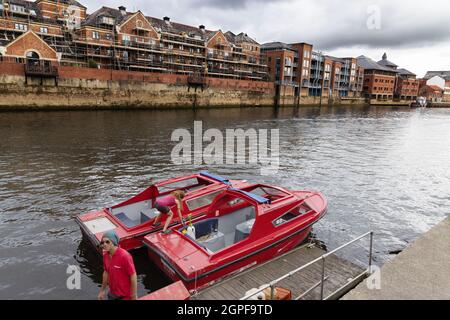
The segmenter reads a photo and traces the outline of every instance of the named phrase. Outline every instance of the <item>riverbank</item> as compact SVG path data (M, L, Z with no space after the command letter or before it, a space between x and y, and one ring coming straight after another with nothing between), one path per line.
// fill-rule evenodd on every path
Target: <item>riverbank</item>
M450 216L441 223L425 234L397 256L397 257L383 266L380 271L381 279L381 289L368 289L366 280L345 296L342 300L423 300L421 299L433 300L450 299Z
M239 107L307 106L340 105L366 105L365 100L360 98L350 99L343 99L337 98L332 100L316 97L301 97L298 102L294 97L276 96L276 90L273 82L204 77L200 83L191 83L187 75L86 68L63 66L58 66L58 76L45 78L26 76L23 64L11 62L1 61L0 69L0 111L55 110L135 109L153 109Z

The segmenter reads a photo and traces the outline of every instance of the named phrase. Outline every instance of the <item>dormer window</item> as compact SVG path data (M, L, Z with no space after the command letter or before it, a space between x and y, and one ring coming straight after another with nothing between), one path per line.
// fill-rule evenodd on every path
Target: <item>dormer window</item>
M101 23L104 24L110 25L114 25L114 18L105 16L101 17Z

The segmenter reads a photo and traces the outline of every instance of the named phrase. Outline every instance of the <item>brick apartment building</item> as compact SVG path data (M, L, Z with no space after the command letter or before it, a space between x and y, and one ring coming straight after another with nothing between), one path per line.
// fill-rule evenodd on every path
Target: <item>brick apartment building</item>
M419 80L416 79L416 75L405 69L400 68L394 63L388 60L386 54L384 54L381 60L377 62L365 56L358 57L358 64L364 68L364 83L363 90L365 98L387 101L391 101L395 100L400 101L415 101L419 92Z
M205 75L231 79L268 80L267 67L261 54L260 45L245 33L235 34L229 31L224 33L220 30L207 30L203 25L195 27L173 22L167 17L160 19L144 15L141 11L128 12L125 7L113 8L103 7L88 15L86 7L74 0L38 0L34 2L22 0L0 0L0 58L23 62L31 60L53 64L126 70Z
M394 92L394 99L399 100L413 101L417 98L419 91L419 81L414 73L402 68L399 69L397 65L387 59L387 55L385 52L381 59L383 60L378 61L378 64L390 69L397 71Z
M365 56L359 56L358 59L358 63L364 70L364 80L363 91L366 98L380 100L393 100L394 96L395 86L397 71L394 70L388 67L386 67Z
M362 67L358 65L356 58L338 58L324 55L320 52L314 51L312 44L302 43L287 44L280 42L270 42L262 45L261 51L266 57L268 66L269 78L280 86L281 95L292 95L297 98L304 97L360 97L363 87L363 79L364 71Z

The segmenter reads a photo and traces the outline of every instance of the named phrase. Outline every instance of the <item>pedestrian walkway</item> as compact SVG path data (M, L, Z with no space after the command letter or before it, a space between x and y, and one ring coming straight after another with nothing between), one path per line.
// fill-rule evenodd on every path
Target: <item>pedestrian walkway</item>
M366 283L370 278L360 284L341 299L346 300L391 300L395 299L408 300L424 299L427 300L450 299L450 216L442 222L424 235L412 244L391 261L385 264L381 269L381 290L374 289L370 290Z

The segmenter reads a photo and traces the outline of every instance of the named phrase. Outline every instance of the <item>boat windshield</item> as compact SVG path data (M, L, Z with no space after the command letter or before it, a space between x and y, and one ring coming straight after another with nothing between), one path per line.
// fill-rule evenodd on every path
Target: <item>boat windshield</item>
M186 192L191 192L212 184L212 183L204 179L197 177L193 177L195 178L191 178L175 182L159 185L158 188L159 194L162 194L170 192L177 190L182 190Z
M271 187L263 186L256 186L247 190L247 188L245 191L258 195L271 201L273 201L289 196L289 194L280 190Z

